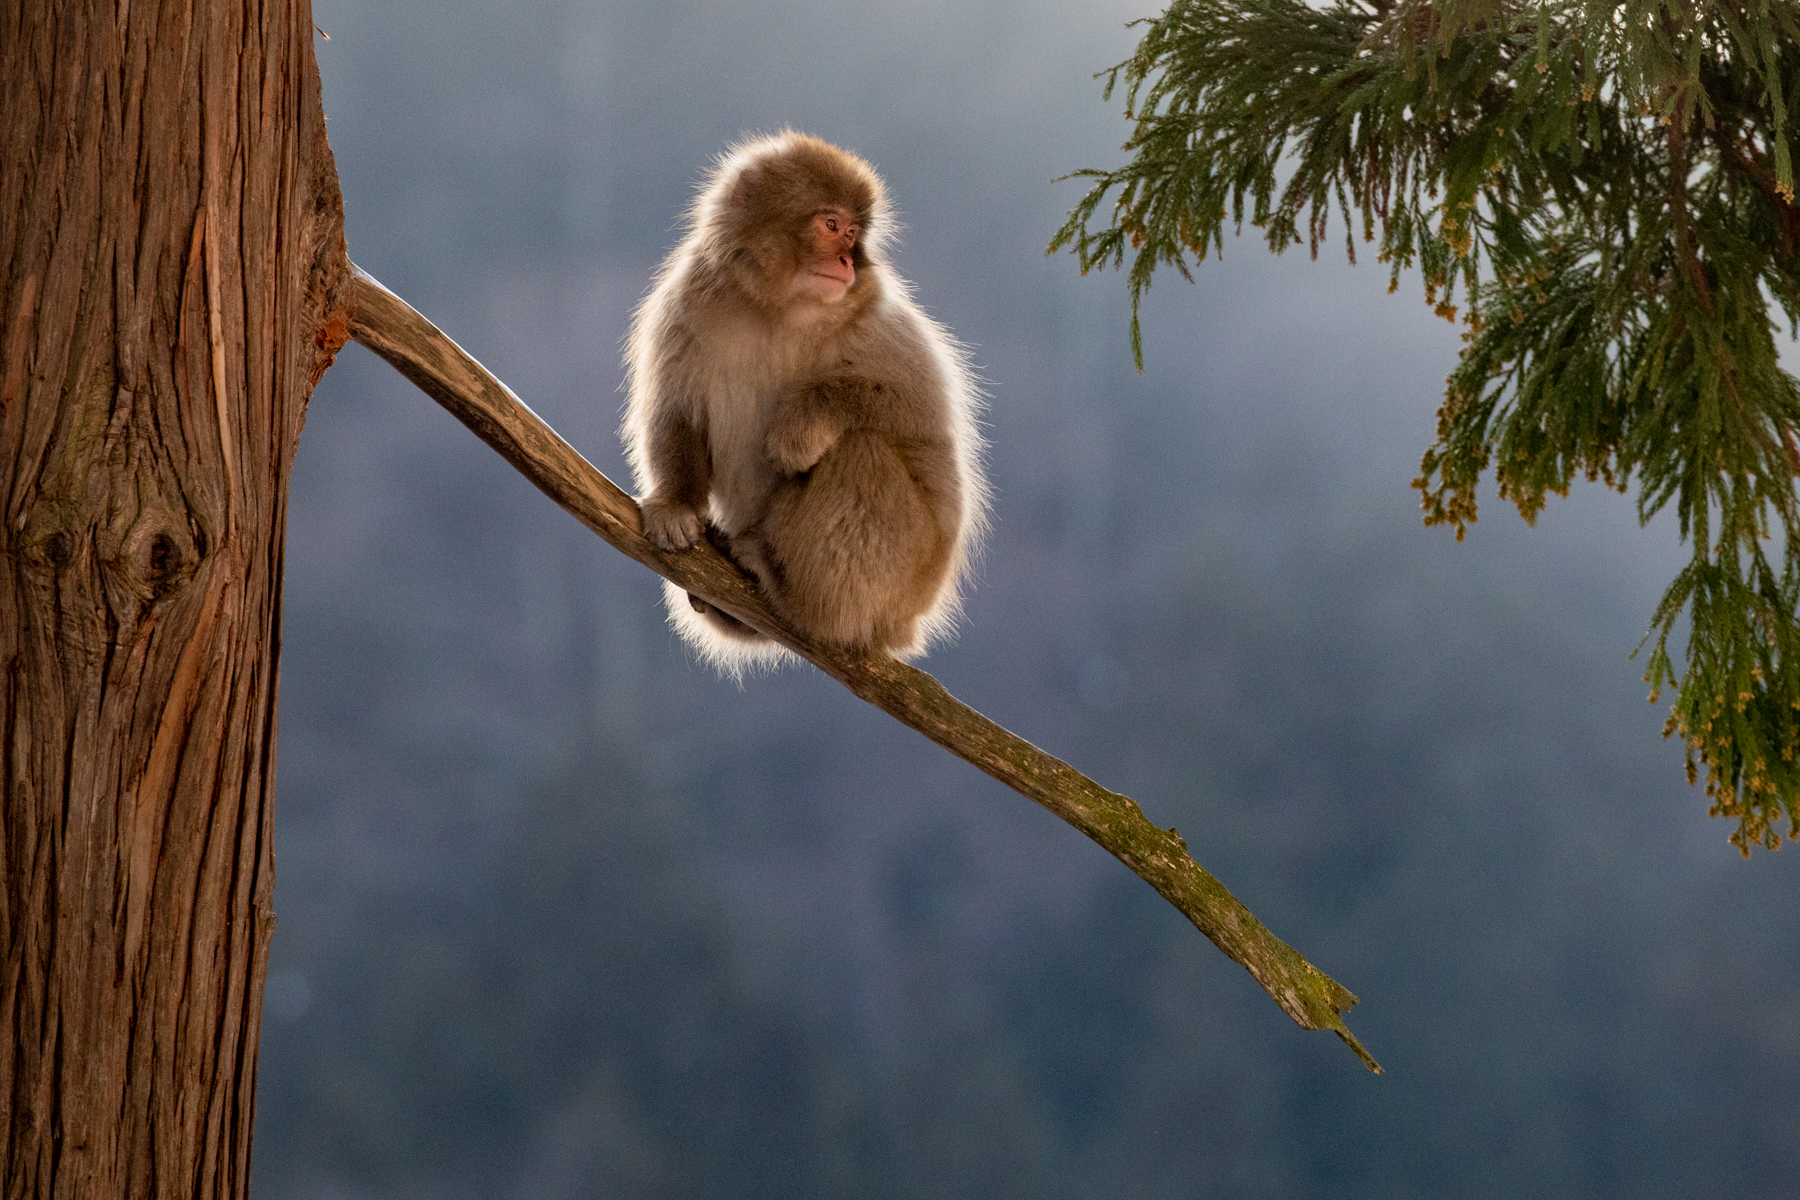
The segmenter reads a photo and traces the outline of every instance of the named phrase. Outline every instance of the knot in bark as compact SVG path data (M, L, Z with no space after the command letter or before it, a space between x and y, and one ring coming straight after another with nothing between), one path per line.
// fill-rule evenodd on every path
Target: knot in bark
M179 591L190 582L205 556L202 538L197 537L184 515L157 506L144 511L128 530L116 553L106 565L145 603L154 603Z

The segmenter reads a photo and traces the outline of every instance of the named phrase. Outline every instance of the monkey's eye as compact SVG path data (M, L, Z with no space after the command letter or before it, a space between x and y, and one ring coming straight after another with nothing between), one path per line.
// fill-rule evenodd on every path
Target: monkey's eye
M827 217L825 223L828 230L834 232L838 232L838 222L835 218Z

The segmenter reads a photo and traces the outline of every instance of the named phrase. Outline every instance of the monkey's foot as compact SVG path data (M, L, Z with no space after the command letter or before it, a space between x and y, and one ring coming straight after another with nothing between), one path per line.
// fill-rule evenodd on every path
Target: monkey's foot
M757 640L764 640L764 636L752 627L710 604L701 598L690 592L686 593L688 602L693 611L705 617L712 623L723 631L741 638Z
M729 538L728 554L757 584L766 596L774 597L782 584L782 573L761 534L753 529Z

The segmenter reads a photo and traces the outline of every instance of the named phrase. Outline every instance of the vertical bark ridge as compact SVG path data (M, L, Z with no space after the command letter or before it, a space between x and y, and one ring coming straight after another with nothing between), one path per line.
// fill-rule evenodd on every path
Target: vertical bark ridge
M348 334L341 202L323 124L307 0L250 6L207 0L35 0L0 33L0 326L0 944L0 1196L246 1196L261 989L273 919L272 818L279 610L287 479L309 392Z

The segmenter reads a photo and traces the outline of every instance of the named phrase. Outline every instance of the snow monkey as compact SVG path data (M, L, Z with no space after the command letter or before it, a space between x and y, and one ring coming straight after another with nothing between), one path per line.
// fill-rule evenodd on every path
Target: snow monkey
M759 582L777 616L810 640L907 656L918 654L953 625L963 576L985 521L987 495L975 422L980 397L959 346L913 301L909 288L882 260L893 221L884 185L867 162L819 139L791 131L738 143L721 158L690 210L686 235L662 265L634 320L626 351L628 401L622 432L640 490L644 533L663 549L682 549L708 537ZM788 656L778 644L671 584L665 587L671 623L706 659L730 674Z

